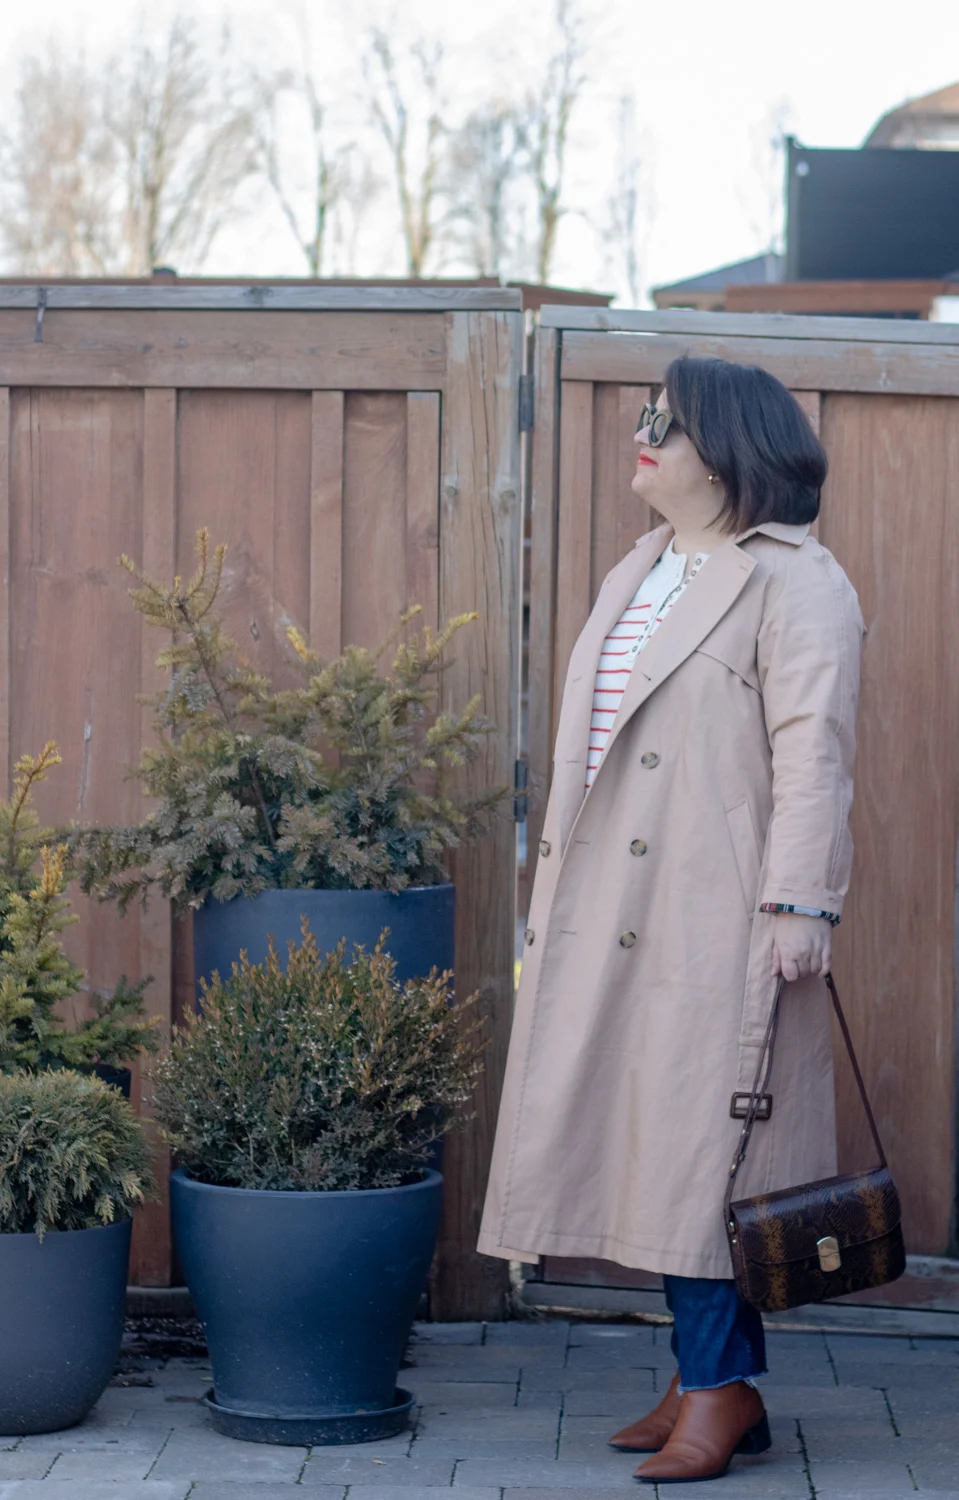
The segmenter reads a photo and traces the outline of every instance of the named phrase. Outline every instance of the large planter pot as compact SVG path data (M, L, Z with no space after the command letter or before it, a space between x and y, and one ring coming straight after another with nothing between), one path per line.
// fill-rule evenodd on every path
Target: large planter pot
M406 1427L413 1397L396 1387L396 1376L434 1249L441 1208L442 1178L432 1171L413 1184L390 1189L332 1192L259 1191L202 1184L178 1170L171 1179L173 1229L187 1282L206 1334L215 1383L207 1404L217 1431L241 1439L282 1444L336 1444L360 1442L393 1435Z
M122 1336L131 1226L129 1221L86 1230L48 1232L41 1243L33 1233L0 1235L0 1432L11 1434L44 1433L70 1427L83 1419L101 1395L115 1369Z
M117 1089L128 1102L131 1098L132 1070L128 1067L121 1067L100 1063L92 1064L91 1072L102 1081Z
M454 968L455 891L451 882L436 886L411 888L397 894L381 891L267 890L252 898L240 898L224 903L209 900L194 916L194 970L198 1003L201 977L208 980L216 969L225 979L243 949L253 964L266 958L271 933L279 955L285 961L288 941L301 942L301 920L306 917L321 953L329 952L345 936L348 957L355 943L372 950L385 926L390 928L387 947L395 962L398 981L425 976L434 965L441 969Z

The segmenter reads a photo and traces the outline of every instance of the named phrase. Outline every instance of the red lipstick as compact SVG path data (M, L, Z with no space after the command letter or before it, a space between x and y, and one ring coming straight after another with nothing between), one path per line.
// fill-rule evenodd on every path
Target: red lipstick
M643 465L651 465L655 467L658 466L657 462L645 454L640 454L638 461L638 466Z

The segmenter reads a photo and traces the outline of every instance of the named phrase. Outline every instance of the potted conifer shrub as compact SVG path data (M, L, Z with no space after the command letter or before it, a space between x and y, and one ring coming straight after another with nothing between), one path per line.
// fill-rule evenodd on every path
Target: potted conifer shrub
M144 992L149 976L132 985L123 975L112 993L87 990L84 972L70 960L62 945L62 935L77 919L64 892L70 875L67 842L56 830L41 825L33 804L34 789L61 760L53 743L48 743L37 758L25 754L16 765L12 798L0 804L0 1072L70 1068L96 1072L129 1096L129 1062L155 1046L154 1021L144 1016Z
M157 660L172 673L171 685L153 697L155 736L135 772L154 805L140 826L84 829L75 834L83 890L126 906L154 889L194 915L196 985L217 970L227 973L243 948L255 961L265 958L271 934L282 954L306 915L320 949L332 949L342 936L371 948L385 926L400 979L453 966L454 893L445 867L449 850L483 833L507 789L496 787L473 799L456 791L456 768L475 757L490 725L480 716L476 697L457 713L437 712L438 683L447 646L474 615L457 616L435 635L427 628L404 639L416 608L402 617L394 634L375 651L350 645L335 661L320 661L293 626L288 630L289 667L300 676L296 687L280 689L245 661L225 631L218 607L226 548L210 549L207 532L198 533L198 570L190 580L156 583L123 558L137 585L130 594L144 621L171 637ZM378 665L388 651L393 655L385 672Z
M348 963L344 941L323 955L304 919L302 942L289 944L284 965L271 939L265 961L255 965L244 954L228 978L205 983L202 1003L154 1071L155 1108L179 1166L171 1181L174 1233L189 1288L206 1332L215 1381L207 1403L217 1430L242 1439L291 1444L345 1444L389 1436L405 1426L413 1398L396 1384L400 1360L432 1257L440 1215L442 1178L426 1166L435 1136L461 1121L481 1068L475 997L454 1004L448 971L401 983L381 937L371 952L356 947Z
M13 1435L55 1431L78 1423L97 1401L114 1370L122 1336L132 1211L149 1187L149 1152L141 1128L119 1092L99 1079L64 1068L37 1073L16 1071L0 1075L0 1346L0 1431Z

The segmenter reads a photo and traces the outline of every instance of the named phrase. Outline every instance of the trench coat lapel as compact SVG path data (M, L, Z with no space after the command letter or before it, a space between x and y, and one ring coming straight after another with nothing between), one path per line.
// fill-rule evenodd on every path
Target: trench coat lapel
M655 689L688 658L733 605L756 565L755 560L735 543L729 543L712 555L697 577L694 587L687 588L670 610L668 624L656 631L637 660L632 670L593 782L601 775L612 746L624 726Z
M662 526L640 538L634 548L613 571L601 592L571 654L557 733L553 786L556 803L559 846L564 850L574 820L582 803L596 668L605 637L617 622L643 580L665 549L672 534L670 526Z

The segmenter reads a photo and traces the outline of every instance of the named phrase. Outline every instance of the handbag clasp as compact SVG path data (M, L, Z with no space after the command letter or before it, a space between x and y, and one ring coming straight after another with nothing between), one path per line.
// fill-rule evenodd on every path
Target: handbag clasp
M821 1269L825 1272L831 1272L839 1269L841 1265L841 1256L837 1239L833 1236L820 1238L817 1242L817 1250Z

